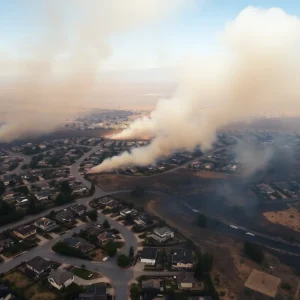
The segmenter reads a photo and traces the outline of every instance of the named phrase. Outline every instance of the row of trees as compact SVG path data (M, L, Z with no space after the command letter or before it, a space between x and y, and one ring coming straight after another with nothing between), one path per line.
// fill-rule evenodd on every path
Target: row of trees
M196 278L200 278L204 273L206 273L210 272L213 266L214 258L212 254L208 253L204 253L203 255L200 253L198 253L198 261L196 265L194 267L194 274Z
M87 258L83 252L78 249L68 246L69 245L64 242L61 241L57 243L52 247L52 250L58 253L68 256L81 258L85 259Z
M123 268L127 267L132 264L134 256L134 248L131 246L129 250L129 254L128 256L124 254L120 254L118 257L117 262L119 266Z
M254 261L258 263L262 263L264 259L264 255L263 251L259 245L249 242L245 242L244 245L244 251L247 256Z

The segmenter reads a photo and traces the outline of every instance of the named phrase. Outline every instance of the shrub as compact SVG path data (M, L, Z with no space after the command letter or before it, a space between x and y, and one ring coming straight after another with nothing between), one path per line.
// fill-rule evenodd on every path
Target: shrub
M127 256L123 254L122 254L118 256L117 262L119 266L124 268L125 267L129 266L129 265L131 261L131 259Z

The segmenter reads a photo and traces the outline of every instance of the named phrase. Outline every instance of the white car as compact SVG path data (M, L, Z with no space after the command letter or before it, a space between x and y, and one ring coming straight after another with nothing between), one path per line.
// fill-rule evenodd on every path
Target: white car
M193 212L198 213L198 210L194 209L192 209Z
M256 235L250 232L246 232L246 234L251 236L255 236Z
M238 227L234 225L230 225L230 227L234 229L238 229Z

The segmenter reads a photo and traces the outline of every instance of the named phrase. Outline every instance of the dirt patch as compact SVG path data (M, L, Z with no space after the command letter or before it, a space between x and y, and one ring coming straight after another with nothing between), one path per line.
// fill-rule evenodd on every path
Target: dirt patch
M192 239L196 245L200 248L202 252L208 252L213 254L214 258L214 266L211 274L216 288L223 300L252 299L244 293L244 285L246 281L253 269L258 269L271 275L276 276L281 278L283 282L287 282L291 283L292 289L288 291L280 289L278 293L286 299L294 293L298 283L298 279L291 268L281 263L278 258L265 251L265 261L260 265L248 259L243 252L243 242L221 233L215 231L208 228L204 229L196 226L194 221L190 214L184 210L175 202L164 203L164 200L154 200L149 202L146 206L147 211L151 212L167 222L168 225L188 238Z
M100 249L96 249L91 256L92 256L92 260L95 261L103 261L103 258L107 256L104 251Z
M277 277L268 274L254 269L251 273L247 280L245 284L246 287L263 294L273 298L277 295L277 290L281 282L281 279Z
M33 282L32 280L31 280L23 274L20 272L15 270L5 274L4 279L9 281L9 282L13 284L18 288L26 288L34 283Z
M25 291L25 295L28 299L35 300L53 300L57 299L57 296L53 292L46 290L44 286L40 283L38 283L30 287Z
M271 222L277 224L290 228L296 231L300 232L300 213L298 209L294 208L290 208L290 209L282 211L268 212L266 212L263 214L266 219Z

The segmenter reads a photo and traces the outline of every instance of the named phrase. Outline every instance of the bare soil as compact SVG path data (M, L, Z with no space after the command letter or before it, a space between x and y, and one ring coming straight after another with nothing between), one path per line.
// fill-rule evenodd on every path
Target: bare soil
M20 272L15 270L14 270L5 274L4 279L7 280L12 283L18 288L26 288L34 283L33 282L32 280L31 280L26 276Z
M25 292L25 294L28 299L35 300L56 300L57 298L56 294L50 291L46 290L44 286L41 285L43 284L38 283L37 284L30 286Z
M281 211L270 212L266 212L263 214L265 218L269 221L273 223L279 224L286 227L290 228L296 231L300 232L300 213L298 209L294 208L289 208L289 209Z
M106 256L103 250L100 249L96 249L93 253L92 260L97 261L103 261L103 258Z
M168 205L161 200L152 200L147 204L146 209L150 212L156 215L167 222L167 224L187 237L193 240L196 245L204 252L208 252L214 254L214 267L212 271L212 278L219 293L224 294L221 299L231 300L244 299L252 299L244 294L244 285L248 277L253 269L257 269L281 278L283 282L289 282L293 288L289 291L279 290L279 294L285 299L294 294L298 284L298 279L291 268L282 264L277 257L265 252L265 261L260 265L250 260L244 255L243 248L243 243L228 236L209 229L205 229L197 227L191 217L177 207L175 203L168 203Z

